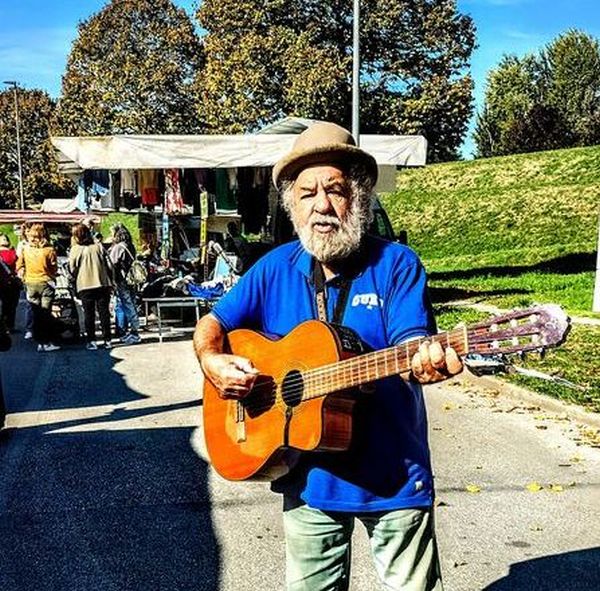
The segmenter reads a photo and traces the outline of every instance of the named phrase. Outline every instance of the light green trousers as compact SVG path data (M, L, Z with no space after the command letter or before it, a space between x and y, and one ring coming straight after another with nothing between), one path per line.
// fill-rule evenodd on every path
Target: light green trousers
M385 590L408 591L443 591L437 547L434 532L432 510L410 509L385 512L353 514L334 512L325 512L302 505L284 512L284 525L286 540L286 578L288 591L344 591L348 589L351 551L351 540L355 519L360 520L366 528L376 569Z

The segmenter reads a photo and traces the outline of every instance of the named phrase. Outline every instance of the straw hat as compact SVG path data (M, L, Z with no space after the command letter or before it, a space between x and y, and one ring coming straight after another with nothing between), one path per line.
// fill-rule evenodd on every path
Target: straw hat
M300 134L294 143L291 151L280 159L276 164L273 170L273 183L278 190L282 181L294 179L300 171L309 166L321 164L330 165L340 164L347 166L354 164L362 165L374 186L377 180L378 170L375 159L369 154L357 147L353 137L347 130L333 123L327 122L319 122L312 125Z

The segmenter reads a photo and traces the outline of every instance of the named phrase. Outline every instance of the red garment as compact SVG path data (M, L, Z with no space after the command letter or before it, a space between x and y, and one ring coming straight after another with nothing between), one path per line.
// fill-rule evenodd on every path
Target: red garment
M181 193L179 177L179 169L167 169L163 172L165 173L165 210L167 214L174 214L183 212L184 205Z
M6 248L0 249L0 257L3 261L10 269L13 274L16 273L16 262L18 257L14 248Z

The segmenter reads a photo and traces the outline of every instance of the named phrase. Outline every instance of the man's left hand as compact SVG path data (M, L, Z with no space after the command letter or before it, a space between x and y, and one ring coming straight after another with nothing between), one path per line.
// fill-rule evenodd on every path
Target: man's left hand
M411 367L411 379L417 381L422 384L426 384L438 382L448 378L461 372L463 368L463 363L453 348L449 347L444 350L440 344L436 342L425 341L420 345L419 350L412 358Z

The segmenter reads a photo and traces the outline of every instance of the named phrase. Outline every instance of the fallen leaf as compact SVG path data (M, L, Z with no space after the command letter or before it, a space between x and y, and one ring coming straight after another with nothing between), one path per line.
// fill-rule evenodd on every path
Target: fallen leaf
M443 410L447 411L452 410L453 410L456 408L454 404L452 403L445 403L443 406Z
M475 484L468 484L466 487L466 491L470 493L475 494L481 492L481 487Z
M562 492L563 492L564 489L562 485L558 484L551 484L550 487L551 492L557 492L555 493Z
M532 525L528 528L532 531L543 531L543 528L541 526L537 525Z
M537 482L532 482L528 484L527 484L525 488L530 492L534 493L543 490L543 486Z

